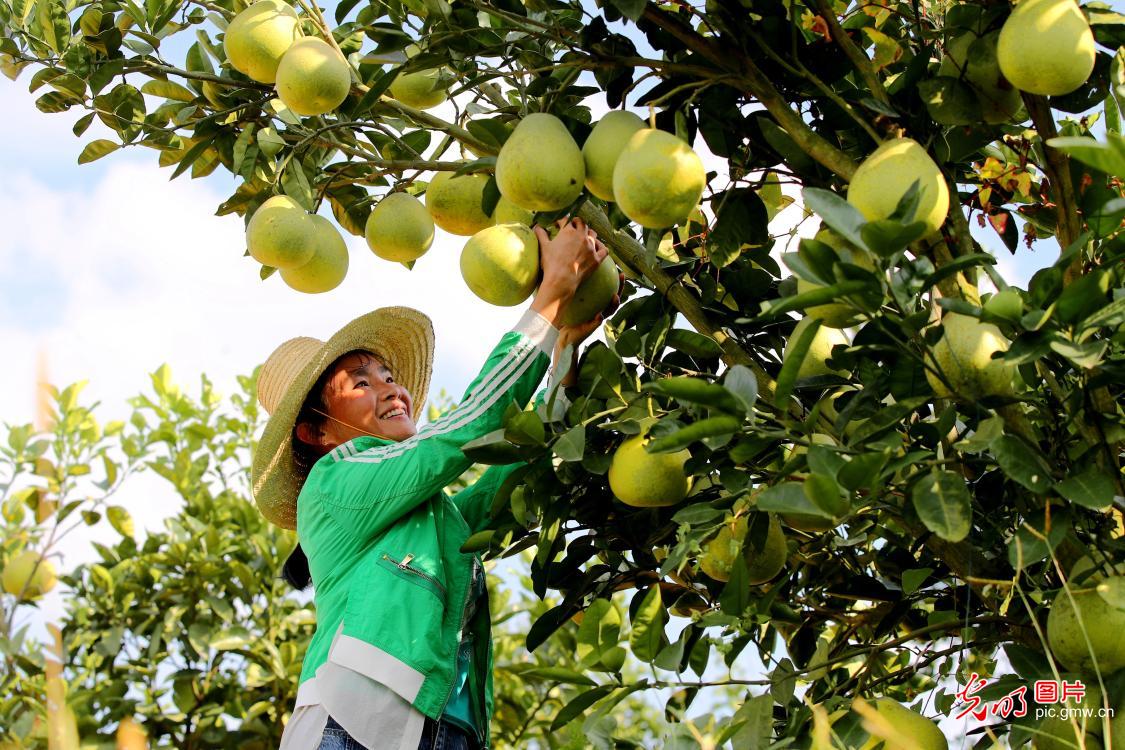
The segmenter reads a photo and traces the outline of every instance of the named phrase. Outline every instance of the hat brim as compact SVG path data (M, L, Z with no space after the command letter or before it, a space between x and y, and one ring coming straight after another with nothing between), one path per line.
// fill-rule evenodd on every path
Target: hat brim
M362 315L344 326L329 339L293 380L270 417L253 454L251 473L252 493L263 516L272 523L287 529L296 529L297 499L302 481L293 458L292 433L297 416L312 386L329 365L342 355L354 350L365 350L373 353L392 371L396 380L407 389L413 400L413 419L418 422L429 388L434 351L434 332L430 319L419 311L406 307L387 307Z

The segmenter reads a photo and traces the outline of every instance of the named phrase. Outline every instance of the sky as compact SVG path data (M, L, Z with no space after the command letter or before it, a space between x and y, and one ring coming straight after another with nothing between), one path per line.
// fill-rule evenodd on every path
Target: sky
M76 164L83 144L96 136L96 126L80 140L69 129L81 112L48 115L37 111L27 90L28 70L15 83L0 78L0 171L6 182L0 197L0 336L8 362L0 371L0 423L23 424L34 417L37 358L45 356L49 381L59 386L87 379L83 403L101 402L96 414L101 422L128 417L127 398L150 389L149 373L167 363L175 381L191 394L199 394L199 376L206 372L221 394L236 391L236 376L250 373L281 341L303 334L325 339L351 318L383 305L410 305L425 311L434 321L437 342L432 393L443 388L456 397L466 387L496 339L517 321L525 307L495 308L473 297L460 278L458 258L463 239L439 232L433 247L411 271L373 256L362 239L343 233L350 249L350 270L341 287L322 295L304 295L290 290L276 275L262 283L257 263L245 256L242 218L213 214L236 184L221 168L206 179L170 178L171 169L158 169L156 151L127 148L89 165ZM143 474L133 478L117 499L133 513L140 531L155 529L180 506L162 479ZM1037 267L1051 263L1057 250L1042 242L1035 253L1022 252L1014 262L1004 249L997 252L1001 274L1022 286ZM96 527L68 538L62 563L67 569L94 558L91 539L113 539L113 531ZM39 617L56 620L62 613L61 591L45 599ZM794 205L774 222L775 233L800 219L800 208ZM992 249L1000 248L989 229L979 236ZM800 232L809 236L817 226L807 221ZM721 164L704 152L709 168Z

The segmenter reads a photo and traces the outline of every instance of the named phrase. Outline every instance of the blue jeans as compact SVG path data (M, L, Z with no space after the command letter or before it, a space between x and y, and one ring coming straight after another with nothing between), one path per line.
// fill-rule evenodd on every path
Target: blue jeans
M427 717L418 750L475 750L479 747L476 741L458 727L447 722L437 722ZM366 748L353 738L333 719L329 718L318 750L380 750L377 748Z

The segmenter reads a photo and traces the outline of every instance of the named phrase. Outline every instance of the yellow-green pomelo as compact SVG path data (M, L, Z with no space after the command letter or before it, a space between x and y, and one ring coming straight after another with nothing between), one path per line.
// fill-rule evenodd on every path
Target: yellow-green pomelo
M821 325L817 330L801 364L799 368L797 377L801 378L838 373L827 366L826 360L830 358L833 347L837 345L846 345L850 342L841 330ZM783 360L787 358L793 346L794 342L798 341L804 332L817 318L807 315L798 322L788 340L783 353Z
M274 84L279 63L283 55L301 35L297 14L291 6L281 0L259 0L238 14L229 24L224 36L224 50L229 61L234 68L257 82Z
M644 121L632 112L617 110L608 113L596 124L587 138L582 148L586 172L585 184L590 193L606 201L614 201L613 184L613 172L619 156L632 136L645 127Z
M687 449L670 453L648 453L645 448L649 441L647 435L643 433L624 440L614 452L608 474L609 485L614 496L622 502L633 507L660 507L674 505L686 497L690 483L684 472L684 465L691 456Z
M317 215L309 215L314 224L314 253L311 259L303 265L295 268L279 270L284 282L295 290L307 293L322 293L332 290L342 282L348 270L349 258L346 244L340 233L328 219Z
M1010 395L1013 391L1012 381L1015 368L1001 360L991 360L992 353L1006 351L1009 343L996 326L973 317L954 313L948 313L942 318L943 334L933 349L932 356L927 356L926 376L936 395L943 398L955 397L968 401L991 395ZM934 369L938 370L952 387L952 392L937 374Z
M523 224L509 223L488 227L476 233L466 243L460 256L460 267L463 278L472 292L485 301L497 306L513 306L521 303L531 294L537 282L539 273L539 256L538 239L532 230Z
M494 223L494 219L483 213L482 206L484 190L489 178L481 173L457 176L449 172L441 172L436 174L426 190L426 208L436 225L449 233L462 236L471 236Z
M1096 574L1071 584L1070 595L1062 589L1053 600L1047 621L1047 640L1054 658L1067 669L1076 672L1092 674L1095 661L1102 674L1108 674L1125 666L1125 640L1120 636L1125 627L1125 612L1109 604L1097 591L1097 586L1105 578L1100 574ZM1074 581L1083 562L1079 561L1072 570L1068 580Z
M365 238L371 250L379 257L386 260L405 263L415 260L429 250L434 238L434 223L425 207L416 197L404 192L395 192L382 199L371 212L365 226Z
M1089 78L1095 63L1096 52L1093 34L1085 17L1074 0L1020 0L1000 31L997 53L1000 68L1007 80L1018 89L1035 94L1054 96L1066 94L1077 89Z
M717 534L703 545L703 551L699 559L700 569L711 578L720 581L728 581L734 562L741 553L746 561L749 583L756 585L768 581L776 576L784 566L787 556L785 536L777 517L769 513L767 530L763 548L758 552L744 543L749 530L748 516L740 516L722 526Z
M502 147L497 159L495 175L500 193L518 206L531 211L551 211L563 208L575 201L582 191L585 179L585 168L582 153L562 121L550 114L535 113L527 116L518 124Z
M393 98L406 105L418 109L427 109L439 105L447 99L447 93L441 69L428 69L409 73L400 73L390 85L389 92Z
M645 128L634 133L618 157L613 176L613 193L620 209L629 219L647 228L659 229L683 222L698 204L706 184L706 172L701 159L690 146L672 134L657 129Z
M560 320L561 325L568 326L588 322L608 306L619 289L619 272L614 262L607 256L599 265L597 269L579 285L574 296L563 311Z
M30 550L26 550L10 557L0 576L0 582L7 593L29 600L36 599L53 589L57 582L57 572L52 562L41 557L39 553Z
M533 212L516 205L506 197L501 196L493 212L492 217L493 222L497 224L510 223L519 223L530 226L535 218Z
M918 182L921 194L914 220L925 223L927 232L936 232L945 221L949 208L949 193L942 172L919 143L910 138L897 138L885 142L866 158L856 171L848 188L847 200L860 211L868 221L886 219L894 212L899 202L913 183Z
M1083 699L1079 701L1073 698L1047 707L1058 711L1064 708L1075 717L1073 725L1069 717L1055 716L1047 716L1039 722L1032 737L1032 747L1036 750L1071 750L1079 746L1079 736L1084 741L1086 750L1093 750L1102 746L1097 736L1103 734L1103 720L1097 717L1099 709L1103 708L1103 694L1095 679L1082 679L1081 674L1060 674L1062 680L1068 682L1083 681L1085 689ZM1031 708L1038 709L1038 704ZM1115 745L1119 744L1115 739Z
M351 71L348 63L343 56L326 42L316 37L309 37L295 42L283 56L277 70L277 87L278 95L287 107L298 115L307 116L321 115L334 110L346 99L351 87Z
M298 267L308 262L314 253L314 225L309 214L294 200L285 195L277 195L269 198L255 211L247 225L246 242L251 256L264 265L280 269Z
M910 742L909 746L915 750L948 750L948 741L936 724L924 716L908 708L889 698L878 698L868 703L875 708L881 718L885 719L900 740L896 747L904 740ZM884 743L881 737L872 736L859 750L874 750Z
M821 229L814 238L835 249L841 261L857 265L871 271L875 271L875 263L868 253L850 243L838 234L829 229ZM821 318L823 325L834 328L843 328L855 323L856 312L851 306L843 303L826 303L805 308L806 315ZM797 284L797 293L800 294L822 288L824 286L798 277Z

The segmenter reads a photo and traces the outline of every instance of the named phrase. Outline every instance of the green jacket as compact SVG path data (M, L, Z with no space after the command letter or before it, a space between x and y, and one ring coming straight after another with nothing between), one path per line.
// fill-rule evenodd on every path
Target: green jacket
M473 486L451 497L442 490L471 465L460 446L501 427L503 415L511 402L526 406L547 369L557 331L530 309L514 330L504 335L456 408L420 429L417 435L400 443L363 436L337 447L314 465L298 497L297 534L308 559L315 592L317 627L306 654L301 677L302 687L328 659L389 687L427 717L440 718L452 690L474 555L459 550L468 537L488 524L492 497L514 466L490 468ZM469 626L474 637L474 662L487 667L471 687L473 709L487 741L492 707L492 640L488 605L482 602Z

